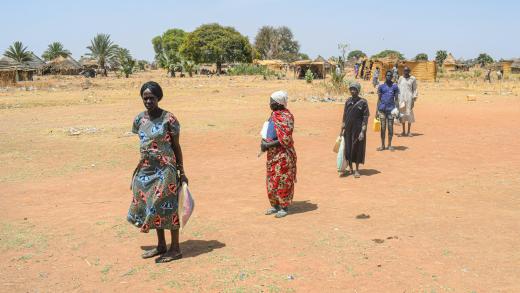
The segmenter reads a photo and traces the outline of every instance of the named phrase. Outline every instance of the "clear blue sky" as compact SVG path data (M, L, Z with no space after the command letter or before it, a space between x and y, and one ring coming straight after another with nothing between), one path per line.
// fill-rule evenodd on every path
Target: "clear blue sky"
M0 52L4 51L12 42L20 40L39 56L52 41L60 41L78 58L87 52L86 47L95 33L108 33L116 43L129 49L136 58L152 60L154 54L150 39L169 28L181 28L190 32L201 24L213 22L234 27L253 41L257 31L263 25L285 25L291 28L303 51L314 58L319 54L325 57L339 54L336 44L348 42L352 49L361 49L370 55L385 49L396 49L404 53L407 58L413 58L417 53L424 52L432 58L436 50L445 49L453 53L456 58L473 58L482 52L488 52L494 59L520 57L520 1L514 0L476 1L464 0L407 0L380 1L302 0L295 1L281 0L232 0L136 1L132 0L46 1L27 0L22 2L6 1L1 4L2 14L0 21Z

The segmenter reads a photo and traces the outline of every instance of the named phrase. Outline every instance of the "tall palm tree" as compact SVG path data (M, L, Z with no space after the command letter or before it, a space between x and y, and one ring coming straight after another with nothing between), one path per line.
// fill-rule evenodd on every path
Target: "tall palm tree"
M64 49L64 47L62 43L58 42L54 42L50 44L49 43L47 50L42 54L42 58L47 61L52 60L60 56L65 57L65 58L71 56L71 52L68 50Z
M28 48L23 46L22 42L18 41L16 41L6 50L4 54L5 56L13 59L20 63L23 63L31 60L32 59L31 52L26 50Z
M104 76L108 76L107 75L106 63L113 57L116 52L118 47L110 39L110 35L106 34L97 34L91 41L91 45L86 47L91 51L86 54L98 60L99 67L103 69Z

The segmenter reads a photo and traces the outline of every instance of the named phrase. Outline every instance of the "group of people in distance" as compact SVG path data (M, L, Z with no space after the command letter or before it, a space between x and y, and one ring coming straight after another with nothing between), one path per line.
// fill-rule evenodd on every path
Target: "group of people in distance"
M394 150L392 144L394 120L397 119L402 123L402 131L401 136L412 136L411 129L411 125L415 120L413 109L418 96L417 86L417 82L415 77L411 75L411 71L409 67L405 67L403 71L403 76L398 77L397 70L387 71L385 77L385 83L377 85L378 102L377 103L377 118L381 123L381 146L377 148L377 151ZM351 96L345 103L341 133L343 137L345 145L345 159L347 160L349 168L343 175L353 174L355 178L360 178L359 168L359 164L364 164L365 160L366 146L366 135L369 113L369 107L366 99L360 97L361 85L357 82L353 82L348 86ZM386 144L386 138L388 128L388 144ZM378 79L374 78L373 83L378 83ZM375 73L379 74L379 68L376 68ZM355 163L355 170L352 168Z
M189 183L184 171L182 150L180 143L180 123L173 114L159 107L159 102L163 97L163 92L159 84L150 80L141 86L140 95L146 110L137 115L134 120L132 130L139 137L141 157L132 177L131 189L133 196L126 219L145 233L156 229L158 243L155 248L143 252L142 258L158 257L154 260L158 263L168 262L182 258L179 242L178 192L183 183ZM278 91L271 94L269 104L271 111L266 136L261 139L260 151L267 153L266 172L266 186L268 198L271 206L264 214L282 218L288 214L288 209L293 200L297 169L297 157L292 136L294 128L294 117L287 107L288 95L285 91ZM386 73L386 82L378 86L377 116L381 121L381 146L378 150L392 150L393 122L397 117L403 124L403 135L410 135L411 124L414 120L413 109L417 94L416 78L410 75L410 69L406 67L402 76L394 83L394 74L390 71ZM351 96L345 103L341 133L345 142L345 158L348 162L350 171L356 179L360 177L359 164L364 164L366 149L366 133L369 115L368 101L360 96L361 86L358 82L353 82L348 86ZM172 245L167 249L164 230L171 230ZM388 148L385 143L386 128L388 128ZM405 132L405 122L409 131Z

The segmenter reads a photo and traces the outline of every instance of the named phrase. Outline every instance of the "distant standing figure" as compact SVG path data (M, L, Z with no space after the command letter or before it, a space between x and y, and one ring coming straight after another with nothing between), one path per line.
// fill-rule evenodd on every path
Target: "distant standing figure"
M498 70L496 74L497 74L497 80L500 81L502 80L503 75L502 70Z
M385 82L378 87L378 101L377 106L378 116L381 122L381 127L380 131L381 139L381 147L377 148L377 151L382 151L386 149L393 151L395 149L392 145L393 131L394 117L392 112L396 106L397 101L399 93L399 89L397 85L392 81L393 75L391 71L386 71ZM385 143L386 129L388 126L388 148L385 147Z
M360 67L359 63L355 63L354 68L355 77L356 79L358 78L359 70L359 65Z
M341 69L339 65L337 65L335 69L335 72L337 76L340 76L341 74Z
M392 69L393 79L394 82L397 83L399 78L398 68L398 64L396 63Z
M379 84L379 77L380 71L379 67L376 67L375 71L374 71L372 83L373 83L374 88L378 86Z
M352 82L349 86L351 97L346 101L344 110L342 127L341 131L345 144L345 159L347 160L351 174L353 174L355 178L360 178L359 168L359 164L364 164L365 160L366 146L366 132L369 114L369 109L367 100L359 96L361 88L361 85L357 82ZM353 165L355 162L356 168L354 172Z
M490 69L488 69L485 79L485 81L489 81L490 84L491 82L491 76L492 70Z
M299 79L301 75L301 70L302 70L300 66L297 66L296 69L296 79Z
M415 102L418 96L417 83L415 76L410 75L411 71L409 67L405 67L403 76L399 78L398 86L399 88L399 102L400 120L402 124L402 131L401 136L412 136L411 132L411 124L415 122L415 119L413 110ZM408 122L408 130L405 134L405 123Z
M286 92L282 91L277 91L272 94L270 98L270 106L272 113L269 119L269 125L267 133L267 139L261 141L261 152L267 152L266 177L267 192L271 207L267 210L266 215L270 215L275 214L276 219L284 217L288 214L288 209L293 200L297 169L296 166L297 158L294 146L292 135L294 127L294 117L287 108L288 96Z

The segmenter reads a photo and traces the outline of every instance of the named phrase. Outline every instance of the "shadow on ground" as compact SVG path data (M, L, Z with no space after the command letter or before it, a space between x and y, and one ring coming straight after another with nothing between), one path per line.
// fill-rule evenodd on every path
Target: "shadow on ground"
M180 243L180 247L184 258L195 257L203 254L212 252L213 250L222 248L226 246L225 244L217 240L188 240ZM149 250L154 248L157 246L141 246L141 250Z
M412 137L418 136L422 136L425 134L421 133L413 133L412 131L411 135L412 133ZM404 136L400 133L396 135L399 137L408 138L408 136L404 135Z
M370 176L375 175L381 173L380 171L373 169L360 169L359 172L362 176Z
M394 150L399 151L404 151L408 149L408 147L404 146L394 146Z
M290 214L296 214L308 212L313 211L318 209L318 205L310 202L308 200L306 201L293 201L293 202L290 207Z

